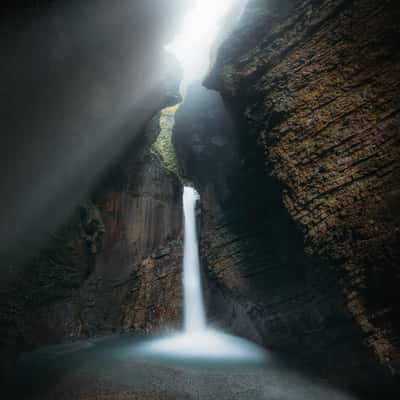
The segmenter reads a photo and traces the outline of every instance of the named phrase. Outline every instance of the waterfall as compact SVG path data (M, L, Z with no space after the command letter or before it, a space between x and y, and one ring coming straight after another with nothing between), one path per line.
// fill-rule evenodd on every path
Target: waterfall
M184 232L183 277L182 279L183 289L184 330L151 340L140 345L136 350L147 357L192 360L204 360L216 362L264 362L266 354L262 348L242 338L225 333L213 327L207 326L201 281L196 218L196 202L200 200L200 196L194 188L185 186L183 192ZM186 17L182 32L166 48L181 62L184 73L183 82L181 86L184 93L189 84L202 79L207 71L210 63L210 50L220 29L219 23L228 12L234 1L245 2L245 0L227 0L223 1L209 0L192 0L193 6Z
M256 345L242 338L224 333L214 328L207 326L202 290L200 268L196 218L196 202L201 199L196 190L191 187L185 186L183 192L184 230L184 240L183 273L184 327L183 331L145 342L136 348L137 352L147 358L152 357L159 359L167 358L167 359L215 362L231 362L264 363L266 355L265 351Z
M186 332L198 332L206 329L206 320L205 315L201 281L198 244L196 222L196 202L201 198L196 190L185 185L183 193L184 225L184 247L183 270L184 315L184 327Z

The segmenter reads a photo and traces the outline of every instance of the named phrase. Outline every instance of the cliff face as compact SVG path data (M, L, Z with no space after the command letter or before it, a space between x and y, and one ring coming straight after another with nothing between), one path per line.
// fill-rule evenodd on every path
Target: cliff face
M2 291L1 301L2 353L5 364L15 353L51 343L57 343L67 340L128 331L143 332L161 327L179 324L181 317L181 222L181 184L177 176L165 169L156 155L150 152L149 147L159 132L157 115L141 139L128 149L123 159L118 162L87 201L75 209L73 217L59 230L54 233L44 249L31 259Z
M319 273L323 283L321 296L326 297L324 270L334 267L346 308L362 330L366 346L373 351L381 363L398 372L399 366L398 288L399 284L399 215L398 211L400 183L399 164L399 99L400 55L398 44L400 31L398 23L399 7L396 1L305 1L269 2L255 0L250 2L240 26L221 47L216 63L205 84L219 90L237 114L243 117L246 127L241 134L248 147L258 147L265 175L257 182L254 197L269 190L270 181L276 183L291 224L295 224L303 236L306 254L326 266ZM215 258L218 245L214 241L206 243L206 255L213 271L218 263ZM280 256L294 257L297 265L301 260L288 248ZM311 317L320 329L327 329L323 325L319 327L318 307L311 306L318 313ZM227 260L240 256L244 251L229 251ZM260 214L268 212L268 202L260 210ZM222 285L229 287L228 280L221 276ZM228 267L229 274L237 274L235 267ZM226 238L224 232L221 248L225 248ZM299 274L305 273L303 268L295 267ZM237 263L248 264L247 259ZM235 246L243 246L240 240Z
M95 2L78 2L65 6L51 2L56 7L32 8L37 15L31 17L29 6L18 23L3 40L21 43L15 51L7 47L12 61L24 56L30 63L17 66L4 90L10 89L10 118L21 112L18 129L4 120L4 130L11 138L2 150L14 155L26 153L26 157L5 158L8 174L1 178L1 185L7 195L3 199L2 213L10 212L1 229L10 229L9 236L0 246L3 271L0 296L1 372L7 371L18 353L44 345L73 339L133 330L139 332L179 323L181 311L181 184L177 176L168 170L151 148L160 132L160 110L179 101L180 69L177 62L164 54L162 46L175 23L160 11L166 6L157 0L141 5L123 1L112 7L109 2L99 1ZM24 53L31 42L38 48L41 39L43 59ZM15 210L20 215L31 213L29 226L17 217L12 225L6 224ZM85 15L96 21L96 32L92 32L85 23ZM169 5L169 12L178 14L178 1ZM19 91L17 86L11 91L11 83L23 84L28 85ZM145 30L158 20L157 30ZM68 168L69 173L64 177L59 168ZM116 17L119 25L108 31ZM121 117L117 125L111 126L109 122ZM25 105L35 99L32 110ZM56 38L70 47L62 48ZM66 53L59 58L55 50ZM131 39L142 28L141 35ZM44 195L36 202L37 194Z
M398 372L398 264L399 215L396 207L399 187L398 106L399 51L397 47L398 29L398 8L394 2L363 1L250 1L240 25L220 47L214 66L205 82L206 86L221 93L223 100L214 92L201 95L199 89L192 88L177 113L174 140L184 175L195 183L202 197L201 250L206 275L209 316L212 320L281 352L289 353L306 367L310 366L332 382L352 388L364 396L374 397L390 388L390 372ZM226 104L231 115L227 117Z
M309 367L334 384L350 387L372 399L391 389L389 372L399 372L398 320L399 248L399 82L400 69L398 7L395 1L350 0L250 0L242 21L221 46L206 84L222 94L205 90L197 83L190 88L185 103L178 109L173 139L182 173L201 192L201 250L210 320L275 350L294 356L304 371ZM141 331L179 322L181 311L181 185L177 177L168 134L154 144L160 130L170 130L175 109L164 110L148 123L152 115L177 101L177 77L165 76L164 65L155 63L161 40L144 40L156 24L143 5L135 15L138 47L158 49L145 57L132 50L131 14L125 15L115 42L109 39L109 14L102 9L106 30L101 37L89 30L87 44L81 44L73 26L53 37L45 30L32 39L39 51L42 37L50 36L50 42L41 52L46 68L38 67L41 83L61 82L66 75L72 87L30 91L38 78L34 73L26 78L27 104L35 104L33 120L20 121L16 128L33 127L27 143L37 149L50 138L42 153L30 155L30 145L19 152L23 161L2 187L7 188L0 208L10 222L19 215L20 205L12 201L17 194L42 208L27 208L29 228L5 222L0 237L7 238L0 249L6 269L1 289L1 351L4 370L15 353L46 344L74 338L132 330ZM12 109L18 102L13 85L27 71L24 63L10 62L4 72L13 71L4 91ZM66 158L71 171L48 195L34 182L51 182ZM18 252L30 254L37 235L53 231L44 250L21 262ZM80 166L76 171L70 156L80 143L82 132L93 134L80 148L86 157L74 161ZM63 215L62 208L75 210L61 229L52 229ZM3 147L12 155L21 136L17 136ZM62 130L53 129L62 115L68 123ZM89 49L88 58L75 65L73 56L84 54ZM137 65L129 57L120 60L120 54L136 54ZM89 161L85 162L90 143L96 143ZM143 84L151 86L149 96L142 97ZM11 60L19 60L10 46L6 48ZM111 126L117 130L111 136L103 135ZM76 26L86 27L84 13ZM12 169L11 157L4 157L7 168ZM70 206L87 193L80 206ZM17 242L21 230L29 236ZM13 127L14 115L5 113ZM92 65L103 67L93 74ZM76 94L84 97L75 105ZM171 88L160 84L173 81ZM19 51L29 48L30 40ZM62 102L53 107L54 98ZM72 12L63 27L74 17ZM145 3L154 6L159 0Z
M135 137L139 137L147 122L163 107L176 101L176 95L166 100L169 82L177 77L170 76L171 60L165 55L164 46L171 39L178 28L183 7L182 0L134 2L127 0L112 3L105 0L62 1L58 0L25 0L14 2L13 7L4 10L7 18L0 18L0 42L4 51L0 74L2 93L0 99L2 139L0 149L0 163L3 173L0 180L3 195L0 200L0 255L5 264L15 264L15 253L34 254L43 239L69 216L72 209L92 191L104 172L117 160Z
M193 181L201 196L201 251L208 316L210 322L261 344L271 351L286 355L295 360L301 370L312 370L330 382L365 395L369 391L372 397L381 393L389 378L378 366L363 344L364 336L346 308L339 284L340 276L327 262L305 253L303 236L282 202L282 185L265 170L263 153L247 135L247 128L240 120L230 117L217 93L191 87L184 103L177 111L174 140L184 176ZM367 381L373 376L378 376L380 382L373 389Z

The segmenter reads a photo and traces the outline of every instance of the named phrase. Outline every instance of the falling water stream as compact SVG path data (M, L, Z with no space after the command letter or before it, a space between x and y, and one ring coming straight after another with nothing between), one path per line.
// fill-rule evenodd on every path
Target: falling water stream
M241 362L250 362L264 360L265 352L258 346L244 339L227 334L210 327L207 323L202 291L196 218L196 203L200 200L200 196L194 188L185 185L183 193L184 230L183 285L183 316L184 328L182 332L155 339L145 343L142 348L146 355L179 359L223 361L234 359ZM171 43L167 46L167 50L179 60L183 69L183 80L181 86L182 95L184 99L186 90L194 81L201 81L210 66L210 51L221 27L221 23L235 4L241 6L236 8L236 20L243 11L246 0L227 0L223 1L207 0L192 0L192 7L188 13L181 31ZM231 16L233 22L235 17Z
M183 192L184 224L184 247L183 270L184 313L184 328L186 332L193 332L204 331L206 328L206 322L201 282L199 257L196 222L196 203L200 197L196 190L190 187L186 186Z
M223 362L227 361L246 362L259 362L265 359L265 351L256 345L244 339L224 333L207 325L202 291L196 218L196 204L201 198L194 188L185 186L183 192L184 224L184 246L183 269L183 291L184 327L183 332L166 336L149 341L141 346L141 350L148 356L154 356L158 358L179 359L194 361L214 361Z
M121 398L130 397L127 390L139 390L144 393L151 391L151 398L165 398L165 393L174 393L167 398L204 399L234 399L328 400L353 400L353 398L334 388L296 372L293 367L287 368L259 346L245 339L224 332L212 326L207 322L203 295L198 240L197 236L196 205L201 199L195 188L184 186L183 191L184 234L183 277L183 330L164 333L160 336L142 338L135 335L118 335L45 348L24 357L20 361L21 377L17 377L13 390L20 389L28 395L19 398L42 398L33 395L32 388L51 393L53 382L55 390L62 390L54 398L72 399L70 389L84 390L87 399L86 385L94 381L96 398L103 398L102 393L107 393L104 398L114 398L113 390L121 390ZM230 14L231 22L238 21L243 13L247 0L186 0L193 4L186 17L181 31L166 48L180 61L184 72L181 88L183 96L193 82L202 80L210 65L210 51L224 21ZM168 122L172 112L169 106L162 115L168 135L172 134L172 128ZM153 389L160 391L161 397L153 394ZM235 16L228 13L236 8ZM2 386L2 394L6 392Z
M17 379L17 387L28 395L20 398L33 398L32 393L43 390L40 384L44 378L46 382L57 382L63 377L60 395L65 395L65 400L79 397L68 397L71 389L86 393L93 379L96 393L120 391L123 398L132 390L151 394L151 398L243 400L242 399L262 400L271 399L292 400L355 400L355 398L322 382L305 377L280 363L258 346L244 339L227 334L209 326L206 321L203 301L196 224L196 203L201 198L192 187L185 187L183 197L185 225L183 286L184 298L184 331L148 339L136 338L129 335L119 335L45 348L33 353L21 361L21 378ZM43 386L46 393L50 388Z
M322 399L351 400L348 396L304 378L290 370L286 371L272 356L259 346L247 340L221 331L207 322L203 297L196 215L196 203L200 201L200 196L194 188L185 185L183 193L184 228L183 285L183 329L175 332L165 332L161 336L144 338L127 335L91 340L44 349L21 361L25 367L21 369L23 377L22 381L28 377L39 386L44 374L48 374L47 382L59 382L61 370L69 388L69 382L74 382L74 373L78 388L87 377L94 377L93 381L111 390L113 385L122 385L124 392L128 388L138 388L142 391L155 390L185 394L167 398L208 399L299 399L303 400ZM230 15L231 24L240 19L248 0L186 0L193 4L185 18L182 30L166 48L178 59L184 72L181 88L182 97L193 82L202 80L210 65L210 51L221 29L221 24ZM176 109L169 108L162 115L166 121ZM164 130L167 135L172 135L172 126L164 122ZM33 398L31 392L32 384L25 385L30 395L22 398Z

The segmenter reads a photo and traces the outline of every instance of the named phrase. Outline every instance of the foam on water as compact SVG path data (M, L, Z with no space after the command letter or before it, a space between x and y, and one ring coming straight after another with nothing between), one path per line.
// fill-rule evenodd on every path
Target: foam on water
M256 363L263 362L266 358L265 352L258 346L247 340L211 329L207 329L197 332L185 332L178 334L167 336L144 343L141 347L142 352L149 355L153 354L162 357L186 360L210 361L246 363Z

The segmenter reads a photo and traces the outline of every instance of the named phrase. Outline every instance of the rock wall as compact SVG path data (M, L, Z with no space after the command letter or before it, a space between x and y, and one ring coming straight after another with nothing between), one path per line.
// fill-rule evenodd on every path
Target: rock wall
M125 157L112 169L89 199L75 210L73 217L58 231L54 233L44 249L26 264L1 293L2 360L6 363L17 353L41 346L75 339L128 331L144 332L162 327L179 325L181 318L181 279L182 245L181 183L177 176L165 169L158 158L148 148L159 132L157 115L141 143L135 143L126 153Z
M181 323L181 184L177 175L168 170L151 148L160 132L160 110L180 101L178 90L181 72L177 62L164 54L163 43L170 35L178 18L179 1L170 3L166 14L162 12L166 4L157 0L141 4L121 1L113 6L107 1L59 3L55 1L21 4L22 13L17 3L7 11L18 21L13 27L11 18L5 20L9 27L8 36L1 38L7 43L19 42L17 49L6 46L11 63L3 66L7 72L13 62L24 57L27 64L17 64L4 88L9 97L10 119L16 114L21 123L16 127L6 118L1 123L7 138L4 150L7 168L0 184L5 193L3 215L10 211L1 228L9 233L0 246L2 273L0 297L0 335L1 373L9 371L17 354L40 346L82 338L128 331L142 332ZM28 227L18 218L9 226L14 211L17 216L30 214ZM41 55L32 58L27 48L31 42ZM95 32L88 28L85 18L96 23ZM52 180L49 176L57 177L57 184L43 190ZM70 170L64 180L59 168ZM78 157L83 152L88 164ZM119 117L118 125L109 125ZM37 193L44 196L36 201ZM159 22L155 31L153 21ZM116 17L119 25L113 27Z
M202 196L202 255L207 274L209 313L214 321L280 352L286 352L330 381L354 390L366 398L393 394L391 373L399 371L398 337L399 217L397 206L399 183L399 126L398 109L399 47L398 5L392 1L272 1L254 0L249 2L240 25L220 47L215 64L205 82L206 86L222 93L223 101L202 103L189 95L177 114L175 142L183 171L194 181ZM231 112L231 124L224 129L211 122L215 113L224 114L224 102ZM194 113L190 106L196 103L202 111ZM187 140L187 131L199 133Z
M323 260L325 264L335 266L347 309L362 329L366 344L383 364L395 372L399 370L399 235L399 215L398 211L400 182L399 165L399 100L400 54L398 43L400 31L398 21L400 11L397 2L360 0L348 1L293 1L283 2L251 1L240 26L222 46L215 65L206 82L207 86L218 89L232 106L246 121L246 140L258 145L262 153L267 179L273 177L282 189L282 200L290 217L303 234L306 253ZM265 186L267 181L259 181L258 186Z
M0 199L0 256L5 265L15 263L15 254L35 254L42 241L70 216L72 209L93 191L102 174L116 162L132 140L140 135L148 121L162 108L177 101L175 91L168 99L169 82L177 79L177 67L164 50L164 46L173 36L178 26L183 8L181 0L166 2L162 0L150 0L145 2L94 0L71 1L51 0L23 0L13 2L13 6L4 9L4 18L0 18L0 44L4 51L4 61L0 68L1 87L0 106L3 117L0 122L2 134L0 150L0 185L3 194Z
M264 345L268 350L288 358L297 365L297 369L318 375L323 379L368 398L380 395L388 389L388 395L393 388L387 373L382 372L363 344L364 336L346 308L339 284L340 275L323 259L306 255L302 233L290 217L282 201L282 185L265 170L263 153L247 135L247 127L230 116L218 94L197 87L189 89L185 102L177 111L174 140L184 177L193 182L201 195L201 214L200 218L201 252L208 317L211 323ZM379 377L379 383L372 385L367 383L372 376Z

